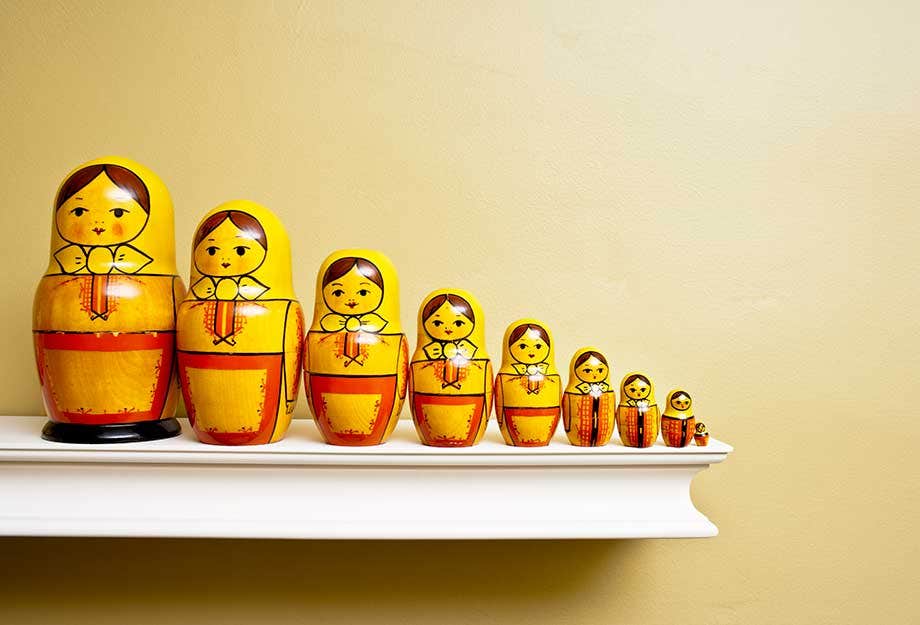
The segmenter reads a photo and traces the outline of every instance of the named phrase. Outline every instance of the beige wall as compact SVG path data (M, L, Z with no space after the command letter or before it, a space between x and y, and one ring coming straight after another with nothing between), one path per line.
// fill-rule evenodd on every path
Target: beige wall
M68 169L90 157L117 152L143 161L165 178L176 202L180 268L187 268L189 238L200 215L223 200L243 196L271 206L287 225L294 245L296 289L309 308L316 266L336 247L366 245L386 250L401 271L405 322L410 328L420 297L437 286L458 285L478 293L489 316L490 349L496 355L504 325L521 314L540 316L555 329L561 361L582 344L597 343L612 356L615 377L632 368L649 369L662 392L680 383L695 393L697 413L738 451L695 481L694 499L723 531L713 540L520 543L372 543L0 540L0 613L11 623L216 623L361 622L388 623L821 623L910 622L918 613L917 468L908 458L917 441L918 297L920 178L920 6L917 2L724 2L392 3L16 2L0 1L0 174L5 300L0 312L7 355L0 362L0 414L40 414L29 335L31 290L45 266L52 193Z

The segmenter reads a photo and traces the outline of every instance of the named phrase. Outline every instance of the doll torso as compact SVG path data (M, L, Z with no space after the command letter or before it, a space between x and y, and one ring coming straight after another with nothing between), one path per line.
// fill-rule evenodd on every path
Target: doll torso
M174 373L175 302L184 296L184 286L177 276L102 274L47 275L38 283L33 310L33 333L40 380L47 410L56 421L93 424L160 419L173 414L176 400Z
M279 440L288 427L299 389L302 351L301 344L304 321L300 305L294 300L264 300L215 299L184 301L178 311L178 346L179 373L190 419L202 441L223 444L259 444Z
M344 329L337 331L311 331L307 333L306 346L307 379L310 407L324 436L331 442L356 445L377 444L386 438L394 427L407 391L408 344L403 333L352 331Z
M440 446L466 446L474 444L480 440L485 430L491 408L493 378L489 358L476 358L477 346L465 339L458 344L433 341L422 348L422 354L425 358L411 363L411 407L416 426L423 441L429 444Z
M614 404L614 393L606 382L592 384L584 383L577 385L573 392L565 392L563 398L563 421L569 441L575 446L601 446L607 444L613 432L614 424L612 408Z
M547 445L557 426L560 414L561 380L558 374L544 375L538 371L531 373L524 369L524 373L499 373L495 381L501 395L501 406L495 405L503 436L516 446Z

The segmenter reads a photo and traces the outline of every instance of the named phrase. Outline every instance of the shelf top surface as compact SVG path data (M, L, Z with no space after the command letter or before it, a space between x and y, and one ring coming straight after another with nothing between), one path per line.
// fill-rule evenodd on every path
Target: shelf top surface
M32 416L0 416L0 462L107 462L203 464L211 463L254 464L462 465L644 465L681 464L706 465L723 461L733 447L711 437L707 447L693 445L683 448L669 448L659 439L652 447L641 449L626 447L615 437L604 447L585 448L570 445L561 426L548 447L515 448L504 444L495 421L491 422L482 442L476 446L464 448L438 448L422 445L410 420L401 420L387 444L369 447L342 447L325 444L311 419L295 419L283 441L268 445L227 447L199 443L186 419L180 419L183 433L171 439L149 442L100 445L78 445L49 442L41 439L41 429L47 418Z

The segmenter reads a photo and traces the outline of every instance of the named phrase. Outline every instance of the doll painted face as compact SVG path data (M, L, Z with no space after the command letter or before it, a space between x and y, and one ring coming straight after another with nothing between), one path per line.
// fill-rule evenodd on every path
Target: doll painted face
M520 328L516 329L510 337L509 347L512 357L518 362L525 364L536 364L544 362L549 357L549 341L546 332L537 326L528 325L518 336Z
M475 325L472 318L472 313L469 304L456 296L441 296L432 301L436 305L438 299L443 298L443 302L424 320L423 325L426 332L431 338L441 341L456 341L467 338L473 331Z
M624 385L624 392L630 399L637 400L642 400L649 397L651 390L651 385L646 379L637 376L628 383Z
M383 298L383 283L379 271L372 263L363 259L347 258L335 262L329 267L324 278L322 291L324 300L329 310L342 315L363 315L374 311L381 305ZM347 269L343 264L350 265Z
M690 396L684 392L677 392L671 399L670 403L672 407L679 411L685 411L689 409L692 402Z
M109 246L123 244L137 237L144 228L148 219L149 203L146 188L141 180L127 169L118 167L119 173L114 175L121 184L117 184L109 176L108 168L115 169L116 165L88 167L73 175L63 186L59 202L55 217L57 230L62 238L68 242L86 246ZM79 177L93 174L98 169L99 173L80 188L67 188L74 181L79 182Z
M215 214L201 225L197 234L193 257L196 268L204 275L215 277L232 277L250 274L262 264L266 256L267 246L264 230L254 217L240 211L229 211Z
M605 381L608 371L607 365L595 356L591 355L575 367L575 373L577 378L583 382L594 383Z

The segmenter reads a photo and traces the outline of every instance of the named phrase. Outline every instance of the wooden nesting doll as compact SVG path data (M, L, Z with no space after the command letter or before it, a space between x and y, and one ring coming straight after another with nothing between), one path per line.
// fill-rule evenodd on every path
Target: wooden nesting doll
M660 417L659 409L656 404L654 386L649 377L639 372L631 372L624 377L621 383L620 395L616 418L620 439L625 446L643 448L652 446L658 437Z
M326 258L318 272L313 322L307 334L304 368L308 402L317 426L328 444L350 446L366 446L384 443L395 427L407 392L408 362L408 343L402 331L399 315L399 292L396 272L388 258L379 252L360 249L348 249L335 252Z
M692 409L692 399L686 391L677 389L669 393L665 410L661 418L661 425L662 437L666 445L672 447L686 447L692 439L695 431L695 421Z
M440 447L458 447L474 445L480 441L485 431L491 409L493 381L491 363L485 347L484 316L478 301L468 292L457 289L442 289L430 293L422 302L418 317L418 343L411 362L409 389L410 405L417 432L423 444Z
M55 194L49 266L35 293L33 312L33 335L38 372L46 410L51 419L43 431L43 439L75 443L127 442L160 439L176 435L181 430L174 416L178 392L175 376L175 310L185 291L175 268L173 206L165 185L154 173L139 163L120 157L108 157L86 162L68 175Z
M609 383L610 368L606 359L596 348L588 347L577 350L570 363L570 377L563 396L562 411L564 428L570 443L577 446L602 446L608 443L614 429L614 418L615 394Z
M709 441L709 433L707 428L705 424L701 422L697 422L695 426L694 435L694 440L697 446L707 446Z
M496 414L504 440L508 445L530 447L548 445L555 431L559 420L561 399L561 380L555 368L552 338L549 332L541 322L533 319L522 319L511 324L504 334L502 363L495 384L495 402Z
M177 338L179 378L191 425L201 442L222 445L253 445L276 442L285 436L298 396L302 367L304 318L292 286L290 248L286 232L277 217L265 207L249 201L237 200L222 204L206 214L198 226L193 239L189 294L178 311Z

